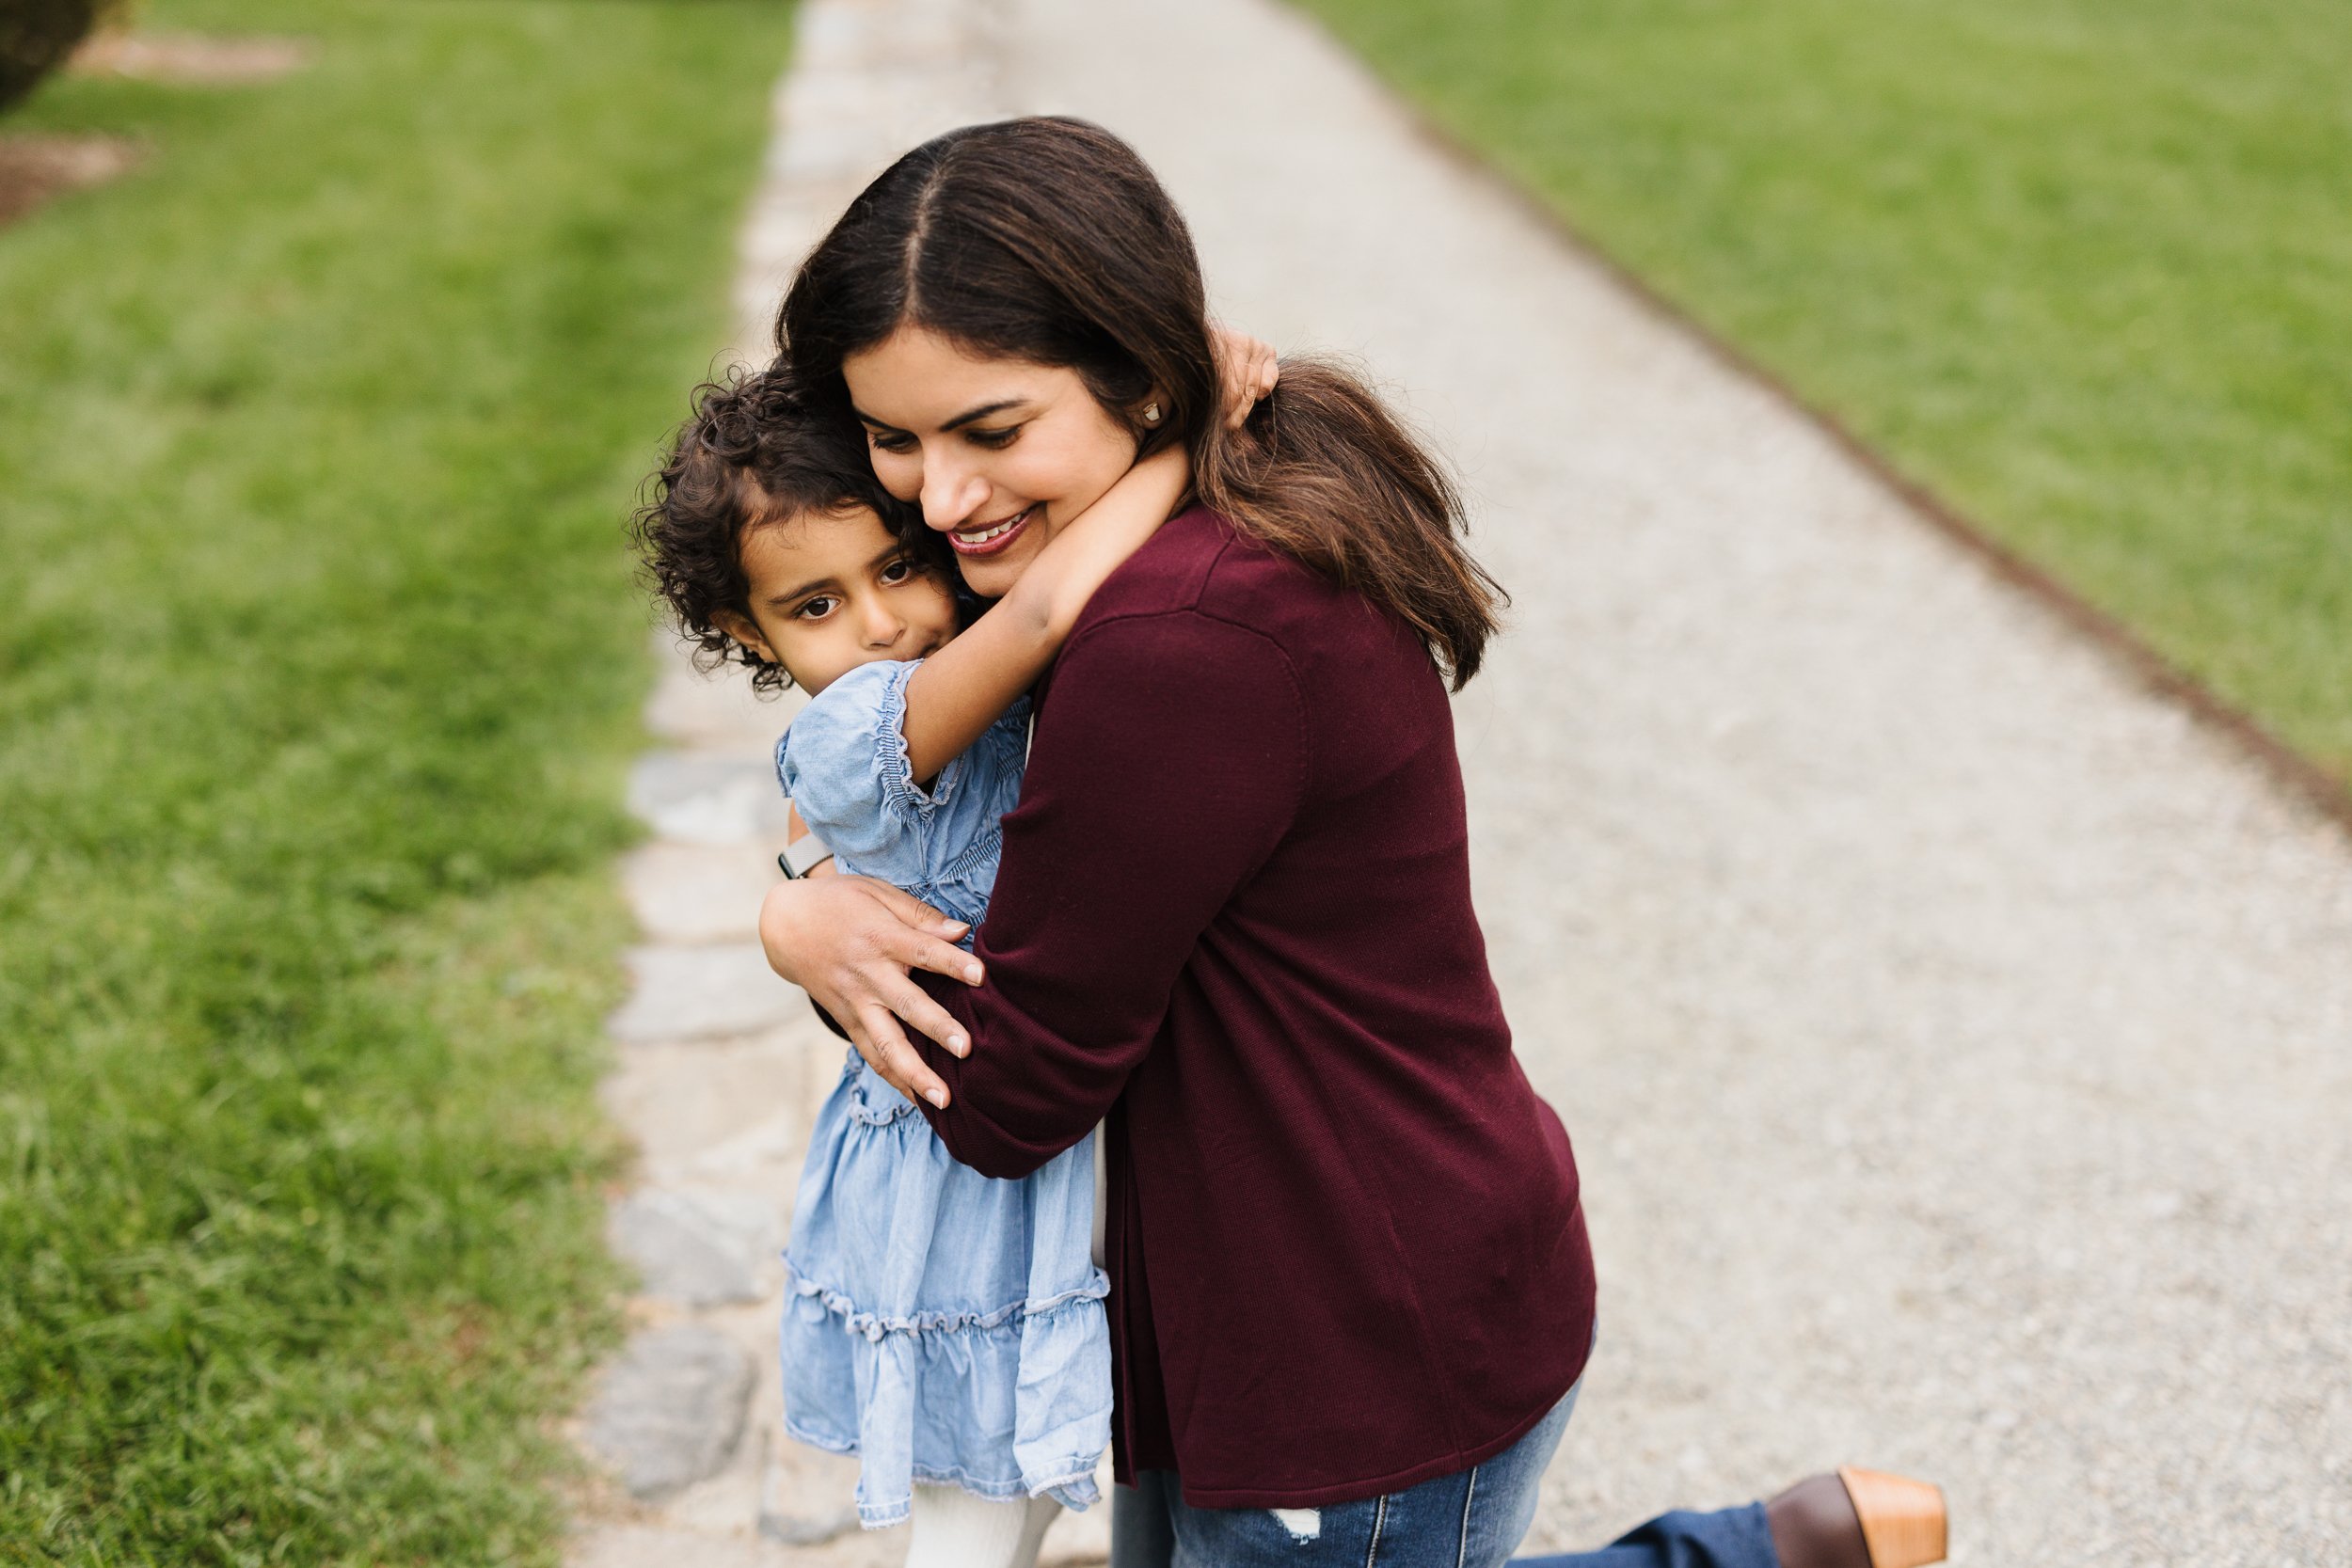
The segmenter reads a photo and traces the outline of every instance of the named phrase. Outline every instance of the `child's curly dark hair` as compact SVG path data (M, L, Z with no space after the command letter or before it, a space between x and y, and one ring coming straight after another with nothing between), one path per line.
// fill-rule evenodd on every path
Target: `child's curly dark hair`
M753 620L740 546L748 531L770 523L856 506L872 509L924 567L953 585L959 581L950 554L914 508L889 495L876 479L857 432L810 406L780 365L759 371L737 370L694 390L692 415L676 434L662 467L650 480L651 498L634 513L630 531L651 585L693 649L693 663L707 672L737 661L748 668L755 691L768 692L792 684L785 669L739 642L716 625L716 612L729 611Z

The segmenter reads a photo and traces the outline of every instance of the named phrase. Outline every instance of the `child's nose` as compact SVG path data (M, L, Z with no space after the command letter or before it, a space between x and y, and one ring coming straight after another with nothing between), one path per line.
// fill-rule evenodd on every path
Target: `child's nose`
M867 602L865 618L866 640L871 646L885 647L895 642L906 628L903 619L895 613L883 600L876 599Z

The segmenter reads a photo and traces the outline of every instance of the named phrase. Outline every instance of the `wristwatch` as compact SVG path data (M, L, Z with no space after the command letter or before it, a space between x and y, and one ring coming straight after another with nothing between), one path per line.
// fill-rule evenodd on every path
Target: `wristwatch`
M834 857L834 852L812 832L791 843L776 859L784 877L793 879L804 879L820 863Z

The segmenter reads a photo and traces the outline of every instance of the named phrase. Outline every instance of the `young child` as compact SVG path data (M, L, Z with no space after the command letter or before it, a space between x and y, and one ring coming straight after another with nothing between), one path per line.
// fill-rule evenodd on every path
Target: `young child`
M1016 802L1025 758L1029 687L1049 664L1093 591L1179 507L1190 480L1181 446L1144 459L1055 537L1003 600L970 617L944 542L877 484L857 435L808 415L777 372L704 388L638 527L659 589L706 659L739 658L765 689L794 683L812 696L777 745L778 774L800 816L836 856L838 871L884 879L977 930L995 878L1002 816ZM914 1107L852 1053L814 1129L792 1219L782 1343L787 1432L822 1449L859 1455L858 1513L868 1528L914 1520L909 1565L1027 1565L1057 1504L1082 1509L1100 1500L1093 1471L1108 1442L1112 1399L1104 1274L1091 1261L1092 1136L1020 1181L990 1180L956 1163Z

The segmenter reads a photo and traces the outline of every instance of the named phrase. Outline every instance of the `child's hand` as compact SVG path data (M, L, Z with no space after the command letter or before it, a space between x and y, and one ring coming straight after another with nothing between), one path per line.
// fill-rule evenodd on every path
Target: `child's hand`
M1259 402L1271 393L1279 382L1279 367L1273 346L1246 333L1219 325L1212 325L1211 337L1228 427L1240 428Z

